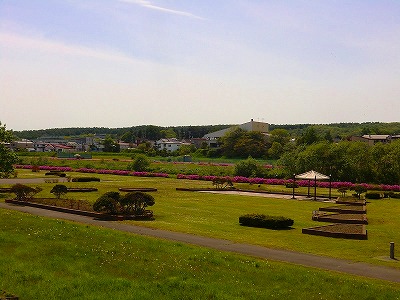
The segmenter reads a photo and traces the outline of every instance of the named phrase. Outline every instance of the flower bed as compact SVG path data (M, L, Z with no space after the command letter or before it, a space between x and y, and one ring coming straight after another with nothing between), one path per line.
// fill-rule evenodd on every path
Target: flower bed
M130 176L149 177L162 177L166 178L169 177L169 174L163 173L144 172L140 172L124 170L99 169L89 168L83 168L73 169L69 167L42 166L40 166L39 169L44 170L64 172L71 171L85 173L107 174L116 175ZM32 169L35 167L31 165L15 165L15 168L20 169Z
M73 172L89 173L106 174L128 176L151 177L159 177L168 178L170 174L158 172L138 172L126 170L97 169L91 168L83 168L73 169L70 167L42 166L38 166L40 170L57 171L62 172L75 171ZM327 188L331 187L333 189L345 188L350 189L358 185L364 186L368 190L391 191L396 192L400 192L400 185L374 184L360 183L362 184L356 184L349 182L337 182L317 181L315 184L315 180L296 180L296 184L301 187L313 187L315 186L323 188ZM293 183L293 179L263 178L252 178L240 176L228 176L224 177L235 183L247 183L256 184L279 185L284 185ZM205 176L194 174L189 175L181 174L177 174L177 179L198 180L212 181L220 176L207 175ZM15 168L20 169L32 169L35 167L31 165L15 165Z
M313 215L312 220L316 221L325 222L336 223L357 224L368 224L368 222L365 214L334 214L318 213Z
M366 212L366 206L364 205L339 205L335 206L325 207L319 208L320 211L333 212L339 213L358 214L365 214Z
M367 233L366 226L362 224L331 224L333 225L322 226L302 229L302 233L305 234L316 235L330 237L343 238L352 239L367 240Z
M36 198L34 199L30 199L30 201L21 201L10 199L5 200L6 203L10 203L18 205L28 206L43 209L45 209L67 213L80 215L87 216L99 219L112 221L115 220L119 221L126 220L153 220L153 215L152 211L147 211L142 215L113 215L95 212L94 212L91 203L89 207L79 207L81 208L68 207L61 201L58 200L54 205L48 204L57 199L50 198L52 199L44 199Z

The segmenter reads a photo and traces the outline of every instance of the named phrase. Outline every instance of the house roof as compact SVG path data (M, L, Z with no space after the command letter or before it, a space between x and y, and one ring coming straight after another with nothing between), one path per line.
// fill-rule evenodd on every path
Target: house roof
M313 170L306 172L295 176L296 179L316 180L326 180L330 178L329 176L322 174Z
M366 139L375 140L385 140L391 137L389 136L391 135L363 135L362 137Z

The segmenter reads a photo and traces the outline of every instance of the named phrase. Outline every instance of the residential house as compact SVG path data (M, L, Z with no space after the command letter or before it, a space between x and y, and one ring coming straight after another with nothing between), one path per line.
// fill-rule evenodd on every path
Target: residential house
M159 151L165 150L171 152L177 151L183 145L191 145L190 143L183 141L179 141L179 140L175 138L171 138L167 139L168 138L162 138L164 139L157 140L155 144L155 148L156 146L157 150L161 150Z

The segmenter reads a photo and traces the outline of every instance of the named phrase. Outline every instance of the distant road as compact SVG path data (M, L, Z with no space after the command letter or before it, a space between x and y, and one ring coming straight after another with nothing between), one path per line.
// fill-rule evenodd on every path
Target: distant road
M0 179L0 185L2 184L7 185L11 185L19 183L22 184L33 184L38 183L36 184L43 183L44 183L49 180L58 180L58 182L67 182L68 180L67 178L63 177L50 177L46 178L18 178L4 179Z

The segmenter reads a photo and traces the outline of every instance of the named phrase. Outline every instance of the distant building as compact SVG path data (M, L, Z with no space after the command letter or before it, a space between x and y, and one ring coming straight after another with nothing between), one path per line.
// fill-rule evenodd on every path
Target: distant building
M16 141L12 141L9 145L10 149L14 151L35 151L34 144L33 142L29 140L23 139L24 140Z
M251 121L240 125L230 127L225 129L210 133L207 134L203 137L206 141L209 147L217 147L218 145L218 140L230 131L235 129L236 128L240 128L246 131L253 131L260 132L266 135L268 134L269 130L269 124L267 123L254 121L252 118Z
M392 136L390 135L365 135L361 136L354 136L350 137L350 141L356 141L363 142L371 146L377 143L390 143L392 139Z
M179 141L178 139L174 138L168 138L170 139L165 138L156 141L155 146L157 149L158 150L163 151L161 150L166 150L170 152L173 152L179 150L179 148L183 145L191 145L191 144L185 141Z

